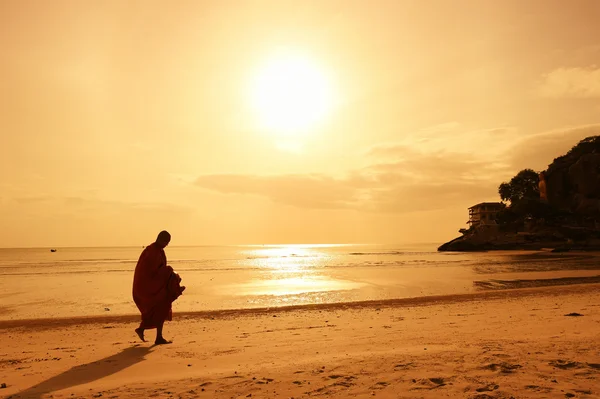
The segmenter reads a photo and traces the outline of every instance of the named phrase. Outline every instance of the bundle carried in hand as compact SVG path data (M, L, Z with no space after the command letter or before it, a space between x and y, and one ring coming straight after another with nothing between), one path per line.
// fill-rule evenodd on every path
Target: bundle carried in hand
M175 301L179 296L181 296L186 287L181 285L182 278L177 273L173 271L168 281L167 290L170 297L171 301Z

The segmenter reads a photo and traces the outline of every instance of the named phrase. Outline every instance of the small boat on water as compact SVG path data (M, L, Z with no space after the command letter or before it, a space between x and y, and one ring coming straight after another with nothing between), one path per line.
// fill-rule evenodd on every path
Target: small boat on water
M50 249L51 252L55 252L58 250L54 249Z

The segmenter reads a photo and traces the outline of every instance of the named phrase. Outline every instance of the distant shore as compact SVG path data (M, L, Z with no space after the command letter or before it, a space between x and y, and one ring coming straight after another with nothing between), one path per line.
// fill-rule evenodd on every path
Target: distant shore
M540 233L528 233L524 232L516 233L506 233L492 232L486 229L475 229L445 243L438 247L438 251L443 252L469 252L518 250L531 251L539 251L544 250L556 252L600 252L600 239L595 236L600 233L594 233L594 237L586 240L574 241L563 237L559 239L548 239L553 233L548 232Z

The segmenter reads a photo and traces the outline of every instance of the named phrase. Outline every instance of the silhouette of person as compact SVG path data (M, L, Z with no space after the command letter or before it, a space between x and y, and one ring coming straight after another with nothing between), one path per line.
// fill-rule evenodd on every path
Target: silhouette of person
M171 343L162 336L164 321L172 321L172 302L178 298L186 288L180 285L181 279L179 275L175 273L172 267L167 265L167 260L164 248L170 243L171 235L166 231L161 231L158 235L156 241L145 248L142 252L135 268L132 291L133 299L141 314L141 324L135 331L141 340L145 342L144 330L157 328L155 343L157 345Z

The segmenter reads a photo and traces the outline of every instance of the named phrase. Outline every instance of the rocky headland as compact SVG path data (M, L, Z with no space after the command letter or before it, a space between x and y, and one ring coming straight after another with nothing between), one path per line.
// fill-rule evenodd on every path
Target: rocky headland
M530 170L521 171L520 175L529 173L529 179L516 179L518 175L509 183L503 183L499 190L502 199L506 201L508 206L497 215L495 223L473 226L468 229L461 229L463 235L440 246L438 251L472 251L530 249L551 249L555 251L582 250L600 250L600 136L592 136L581 141L566 154L557 158L535 179L531 179L531 175L536 173ZM514 184L518 187L508 187Z

